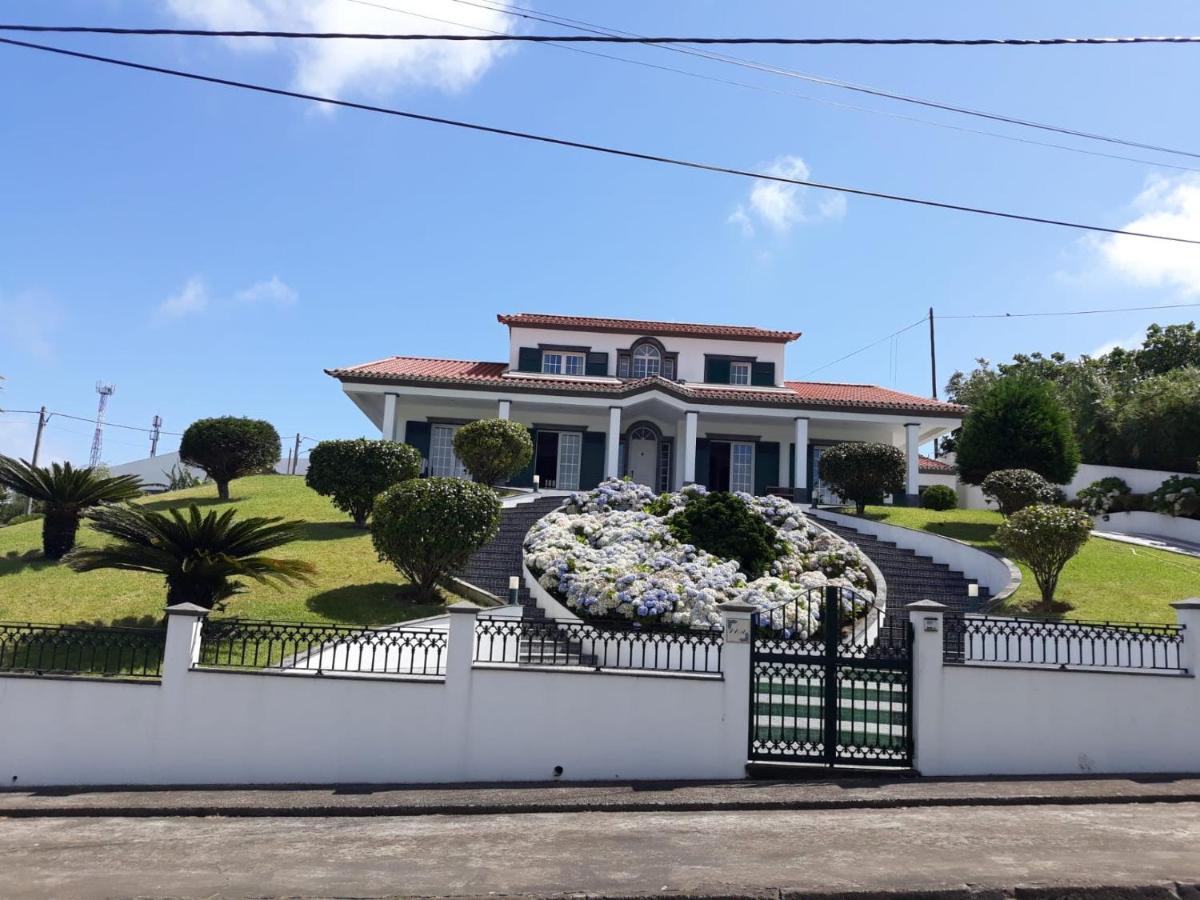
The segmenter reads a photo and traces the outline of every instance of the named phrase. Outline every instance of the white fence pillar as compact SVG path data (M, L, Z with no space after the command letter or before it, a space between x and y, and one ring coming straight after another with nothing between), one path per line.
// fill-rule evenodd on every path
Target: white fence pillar
M914 753L913 768L922 774L937 774L939 765L939 739L943 725L943 634L945 605L928 599L906 605L914 635L912 650L912 677L909 697L914 738Z
M607 478L615 478L620 476L619 465L619 448L621 425L621 408L617 406L610 406L609 411L609 420L606 441L605 474Z
M1180 647L1180 666L1193 675L1200 673L1200 596L1170 604L1176 611L1177 623L1184 628L1182 645Z
M750 694L752 617L757 608L751 604L725 603L720 606L724 636L721 662L724 684L724 755L729 761L729 778L744 778L748 754L747 744L753 699Z
M192 603L182 603L166 607L167 623L162 670L162 677L165 684L181 678L194 666L198 663L201 646L200 633L203 622L210 610Z

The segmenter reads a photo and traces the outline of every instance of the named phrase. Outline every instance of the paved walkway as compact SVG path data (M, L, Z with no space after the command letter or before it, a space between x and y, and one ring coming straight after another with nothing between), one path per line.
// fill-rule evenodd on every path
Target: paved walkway
M1196 898L1200 876L1200 803L1070 806L935 808L762 812L554 814L362 819L331 818L246 820L213 818L33 819L4 821L0 839L0 896L18 898L142 896L201 897L482 897L725 897L926 897L935 890L939 900L1102 896L1146 900Z
M1157 549L1200 558L1200 544L1173 538L1169 538L1139 533L1113 532L1093 530L1092 535L1096 537Z

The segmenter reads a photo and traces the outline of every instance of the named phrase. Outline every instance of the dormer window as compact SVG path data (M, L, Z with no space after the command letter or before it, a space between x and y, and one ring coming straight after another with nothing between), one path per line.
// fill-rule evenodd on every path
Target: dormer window
M632 355L632 378L644 378L661 375L662 366L662 355L657 347L648 343L642 343L635 348Z
M547 351L542 352L542 366L541 370L543 374L550 374L580 376L585 375L585 354L576 352Z
M732 385L749 385L751 382L751 363L747 362L733 361L730 365L730 374L729 383Z

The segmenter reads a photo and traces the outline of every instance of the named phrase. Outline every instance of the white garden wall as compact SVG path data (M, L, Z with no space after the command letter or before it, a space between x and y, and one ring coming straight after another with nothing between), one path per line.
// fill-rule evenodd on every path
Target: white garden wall
M1200 520L1168 516L1164 514L1141 511L1112 513L1094 518L1094 528L1098 531L1145 535L1172 540L1200 544Z
M1081 464L1074 478L1063 488L1069 499L1073 499L1077 495L1078 491L1103 478L1113 476L1123 479L1130 486L1132 493L1145 494L1153 492L1167 479L1178 474L1196 476L1196 472L1186 473L1178 473L1169 471L1086 464Z

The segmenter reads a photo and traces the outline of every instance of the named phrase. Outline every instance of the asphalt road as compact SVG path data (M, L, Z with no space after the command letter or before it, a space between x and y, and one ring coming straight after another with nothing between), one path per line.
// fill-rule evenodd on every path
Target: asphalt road
M472 896L493 893L540 896L580 891L603 896L692 894L738 896L769 890L813 892L911 890L965 886L1009 888L1019 884L1142 885L1169 881L1200 884L1200 803L682 813L658 812L554 813L489 816L434 816L379 818L54 818L0 819L0 898L182 897Z

